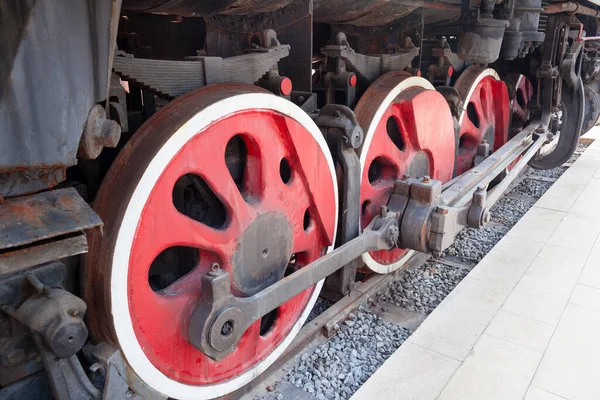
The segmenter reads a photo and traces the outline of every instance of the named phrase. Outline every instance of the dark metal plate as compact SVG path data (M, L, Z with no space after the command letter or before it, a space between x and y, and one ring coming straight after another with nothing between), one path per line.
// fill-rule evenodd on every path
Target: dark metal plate
M68 188L44 192L38 194L6 200L0 207L0 250L30 244L38 241L81 231L102 225L102 221L92 209L79 195L75 189Z

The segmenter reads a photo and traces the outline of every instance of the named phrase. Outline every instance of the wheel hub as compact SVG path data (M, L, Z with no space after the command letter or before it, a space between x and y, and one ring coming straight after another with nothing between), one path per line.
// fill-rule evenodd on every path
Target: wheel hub
M283 277L290 260L293 248L293 230L286 217L282 214L274 212L259 215L245 230L238 243L232 260L233 278L235 285L242 296L250 296L273 284Z

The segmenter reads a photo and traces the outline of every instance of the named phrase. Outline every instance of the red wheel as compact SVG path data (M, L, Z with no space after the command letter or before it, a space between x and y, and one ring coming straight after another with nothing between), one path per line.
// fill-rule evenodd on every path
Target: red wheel
M287 270L301 267L317 259L331 248L337 221L337 189L332 160L320 131L307 114L290 102L248 85L225 84L206 87L176 99L154 116L139 129L115 162L104 181L95 201L95 208L105 223L104 236L94 232L89 238L90 250L85 261L84 291L89 310L90 329L97 339L109 341L119 347L132 370L153 389L176 399L209 399L229 393L255 378L280 355L300 329L318 295L321 283L303 292L248 328L231 354L219 361L211 360L186 340L188 320L201 295L200 279L215 262L230 273L232 290L237 296L250 296L283 277Z
M522 130L525 126L529 119L529 103L533 95L534 91L532 84L523 74L510 74L508 78L514 87L514 91L511 90L512 119L511 120L511 131L516 133Z
M485 140L490 144L491 150L498 150L508 139L508 134L511 110L508 91L505 83L499 80L498 74L492 69L483 69L479 67L471 66L466 69L457 80L454 86L458 91L463 102L463 108L459 118L460 128L458 150L455 169L455 175L460 175L473 167L479 144Z
M370 86L358 103L355 111L358 121L365 131L365 141L359 152L362 171L361 186L361 226L366 226L380 211L381 206L387 204L393 190L394 182L405 174L415 177L421 177L427 175L445 182L452 178L455 153L455 141L452 115L444 97L425 79L411 76L402 72L392 72L382 76ZM368 268L377 273L388 273L401 267L412 253L404 249L396 249L389 251L378 251L363 255L363 260Z

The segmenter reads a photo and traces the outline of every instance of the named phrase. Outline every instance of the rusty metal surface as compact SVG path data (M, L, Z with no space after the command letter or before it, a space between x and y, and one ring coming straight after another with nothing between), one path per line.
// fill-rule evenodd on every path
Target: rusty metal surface
M460 2L453 0L446 1L430 0L395 0L389 1L367 0L314 0L314 14L316 22L353 25L363 27L377 27L392 23L408 15L418 8L425 8L434 11L443 11L447 13L436 12L431 14L432 22L452 19L460 14ZM206 2L195 0L124 0L122 9L162 14L177 14L186 16L206 16L208 23L223 16L227 17L266 14L280 11L285 8L294 5L298 1L282 0L261 1L257 0L221 0ZM273 25L279 23L277 19L271 19L266 16L262 20ZM231 24L231 29L236 29L235 24ZM474 1L474 6L480 2Z
M600 17L600 11L592 8L583 6L576 2L558 2L549 4L543 8L543 13L548 14L565 13L569 13L580 14L589 16L594 17Z
M0 47L0 128L2 139L2 151L0 155L0 173L10 173L16 169L55 168L63 168L76 164L76 154L83 127L89 111L93 105L106 99L107 80L110 75L110 42L111 22L119 3L99 0L72 3L56 0L36 2L3 2L0 34L6 44L12 39L17 42Z
M418 0L395 0L391 1L363 0L315 0L314 5L315 21L327 23L351 25L361 27L379 27L393 23L407 16L419 8L430 9L428 22L435 22L452 19L460 13L460 6L458 1Z
M33 246L22 249L0 253L0 275L17 272L34 266L87 252L87 241L83 233L79 235L42 244L37 246Z
M161 14L175 14L193 17L204 16L208 16L217 13L240 15L252 14L270 12L286 6L294 1L292 0L277 0L273 1L253 0L214 0L210 1L196 0L123 0L123 9L127 10L147 12Z
M327 23L347 24L359 26L376 26L388 24L397 19L408 15L418 7L371 0L367 1L363 0L315 0L314 5L314 9L315 21Z
M206 33L207 53L211 56L228 57L237 56L244 53L252 44L252 40L260 37L263 31L267 29L275 29L279 41L290 46L289 55L279 60L279 74L288 77L293 83L293 90L312 92L312 69L313 31L312 0L297 0L288 6L272 12L254 15L217 15L206 18Z
M306 16L311 10L308 6L310 2L307 0L297 0L280 8L267 13L263 13L253 18L251 18L254 13L250 15L216 14L205 18L206 23L227 31L239 33L260 32L266 29L271 29L278 30L289 26L297 22Z
M65 166L44 166L41 165L30 168L16 168L6 172L0 172L0 197L7 198L37 192L47 188L51 188L55 186L66 179L66 170Z
M8 249L33 243L42 240L81 231L102 225L102 222L98 216L73 188L68 188L45 192L34 195L5 200L0 206L0 250Z

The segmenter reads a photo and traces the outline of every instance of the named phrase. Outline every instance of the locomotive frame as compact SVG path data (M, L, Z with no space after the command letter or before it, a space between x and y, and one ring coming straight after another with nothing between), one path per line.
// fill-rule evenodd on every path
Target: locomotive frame
M580 134L594 126L600 117L600 3L589 1L506 0L502 1L374 0L283 0L264 2L253 0L144 0L19 2L2 0L0 130L0 339L0 397L77 399L108 398L213 398L230 394L257 376L285 350L307 316L322 286L332 297L349 295L358 272L387 273L402 267L414 251L441 255L464 226L481 228L490 222L490 208L525 167L548 169L564 164L575 151Z

